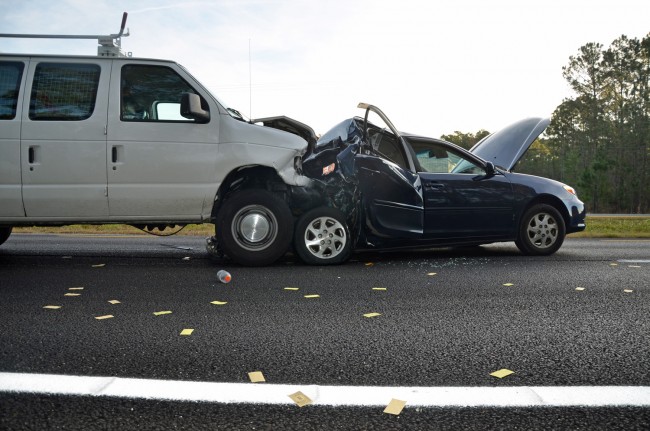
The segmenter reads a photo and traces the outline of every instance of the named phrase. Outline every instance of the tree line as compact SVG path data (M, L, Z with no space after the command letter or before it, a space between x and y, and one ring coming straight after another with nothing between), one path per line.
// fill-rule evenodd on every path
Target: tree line
M552 114L551 122L544 135L537 140L514 170L519 172L548 177L574 186L590 213L646 213L650 212L650 108L650 33L641 40L622 36L613 41L607 49L601 43L588 43L580 48L562 69L563 75L575 94L561 103ZM457 132L440 137L468 149L488 133L484 129L474 134Z

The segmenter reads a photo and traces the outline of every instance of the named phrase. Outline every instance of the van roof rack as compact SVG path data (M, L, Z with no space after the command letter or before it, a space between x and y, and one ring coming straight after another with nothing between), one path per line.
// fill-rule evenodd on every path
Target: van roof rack
M121 37L130 36L128 28L124 33L128 13L124 11L119 33L107 35L54 35L32 34L6 34L0 33L0 37L27 38L63 39L97 39L99 44L97 55L101 57L123 57L130 56L130 52L127 56L121 51Z

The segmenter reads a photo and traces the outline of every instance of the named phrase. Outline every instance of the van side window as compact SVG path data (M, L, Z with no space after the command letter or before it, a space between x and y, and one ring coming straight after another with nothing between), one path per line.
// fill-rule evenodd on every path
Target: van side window
M22 62L0 62L0 120L10 120L15 118L17 105L18 96L24 65Z
M180 111L181 95L186 92L199 94L171 68L163 66L137 65L126 65L122 67L121 86L121 121L168 121L193 122L195 121L181 116ZM201 105L204 110L209 111L207 103L202 98Z
M29 110L29 118L33 120L58 121L75 121L84 120L90 117L94 111L100 75L100 66L91 64L52 63L41 63L36 66Z

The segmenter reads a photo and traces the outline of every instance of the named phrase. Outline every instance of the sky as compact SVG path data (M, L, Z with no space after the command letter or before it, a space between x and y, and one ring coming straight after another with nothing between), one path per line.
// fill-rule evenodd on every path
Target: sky
M650 33L650 0L420 0L213 0L209 1L131 0L0 0L0 33L43 34L113 34L119 31L123 12L128 12L127 26L131 35L122 39L122 49L136 57L171 59L181 64L217 97L252 119L284 114L311 126L320 135L344 119L364 113L356 107L360 101L378 106L401 131L436 137L456 131L475 133L481 129L492 131L529 116L550 116L563 99L573 96L561 70L585 43L596 42L606 46L622 35L641 39ZM0 53L22 53L96 55L97 41L0 38Z

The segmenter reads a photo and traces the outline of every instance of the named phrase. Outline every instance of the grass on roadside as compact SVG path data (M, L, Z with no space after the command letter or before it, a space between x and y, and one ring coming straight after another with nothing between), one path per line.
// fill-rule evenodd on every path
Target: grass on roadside
M650 238L650 218L638 217L615 216L611 217L590 217L588 216L586 220L587 227L585 231L577 233L571 234L571 237L580 238Z
M73 225L58 227L15 227L13 233L41 233L64 234L104 234L127 235L147 235L147 233L132 226L120 224L108 224L104 225ZM192 224L188 225L179 232L177 232L181 235L210 236L214 235L214 224ZM172 229L168 228L162 231L155 229L154 233L161 235L168 235L179 230L179 226Z
M650 218L618 216L610 217L591 217L587 216L587 230L570 235L575 238L650 238ZM59 227L18 227L13 229L15 233L44 233L67 234L104 234L127 235L146 235L146 233L136 228L127 225L110 224L106 225L74 225ZM193 224L186 227L178 233L182 235L209 236L214 235L214 224ZM179 229L178 227L160 232L156 230L155 232L164 235L172 233Z

